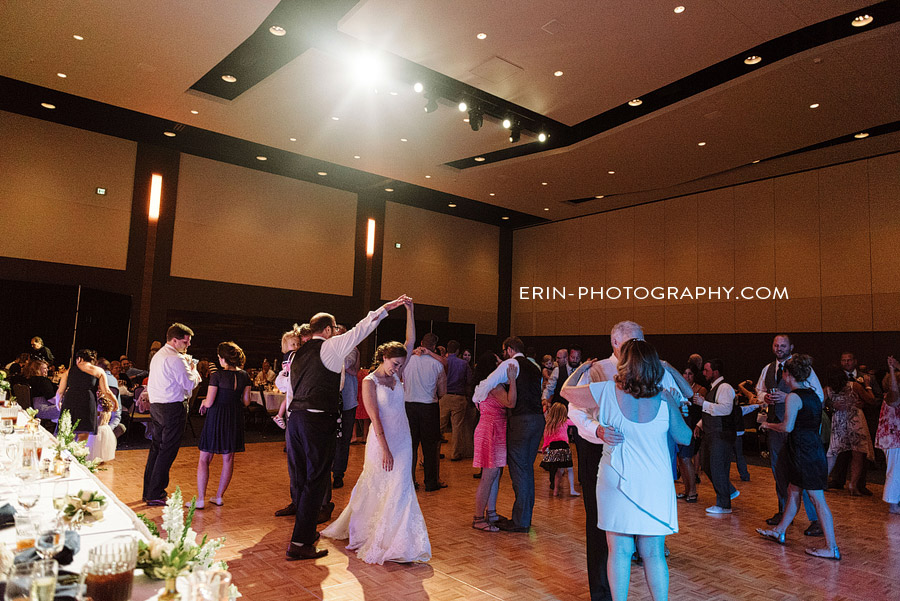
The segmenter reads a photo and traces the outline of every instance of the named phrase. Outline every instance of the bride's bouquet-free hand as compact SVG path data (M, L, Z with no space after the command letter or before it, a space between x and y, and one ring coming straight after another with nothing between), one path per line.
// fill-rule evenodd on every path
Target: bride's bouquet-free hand
M205 534L198 540L198 535L191 527L196 507L196 497L193 497L185 519L183 500L181 489L177 487L174 494L170 496L163 511L163 519L162 528L166 533L164 537L155 523L143 514L137 514L147 527L151 535L148 542L139 539L137 567L142 569L148 577L163 580L169 580L197 569L219 569L227 571L227 564L223 561L214 561L215 553L224 545L225 537L209 540ZM233 584L231 590L231 599L240 596Z

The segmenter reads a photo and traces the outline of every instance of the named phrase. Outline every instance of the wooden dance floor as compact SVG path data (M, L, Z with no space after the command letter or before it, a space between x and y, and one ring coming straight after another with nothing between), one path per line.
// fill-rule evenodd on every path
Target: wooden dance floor
M273 512L289 502L286 461L282 443L255 443L236 458L235 474L222 507L212 506L197 512L194 529L206 535L228 537L220 557L226 560L246 601L364 600L369 601L464 600L589 600L584 551L584 513L581 498L549 497L546 472L537 468L537 494L532 531L526 534L480 532L470 528L476 484L470 462L441 461L441 477L450 487L438 492L418 493L429 531L434 558L426 565L367 565L344 549L344 543L321 539L331 553L315 562L284 560L293 520L274 517ZM755 532L775 510L773 480L769 470L750 465L751 482L740 482L735 471L732 479L741 492L731 516L707 517L704 508L715 503L711 485L704 478L697 505L679 504L680 534L668 537L672 600L900 600L900 516L887 514L879 485L870 485L876 496L852 498L844 491L826 495L835 517L837 536L844 559L838 563L806 556L803 547L823 544L823 539L802 536L807 523L803 512L788 533L788 544L783 547L760 538ZM162 509L145 507L139 502L146 450L121 451L100 477L126 504L158 520ZM182 448L171 474L170 494L179 484L188 498L196 492L197 447ZM352 446L345 488L335 491L336 515L346 504L362 464L364 446ZM651 599L641 569L633 567L630 600ZM513 498L507 474L503 474L498 511L508 517ZM211 469L210 492L214 496L220 462Z

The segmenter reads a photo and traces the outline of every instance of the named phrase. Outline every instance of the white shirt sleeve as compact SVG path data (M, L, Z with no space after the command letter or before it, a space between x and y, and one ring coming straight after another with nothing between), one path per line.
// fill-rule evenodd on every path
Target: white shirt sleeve
M489 392L498 385L508 383L507 369L510 362L516 365L516 376L518 376L518 362L513 358L504 361L486 378L476 386L473 395L473 402L477 404L485 400Z
M371 312L350 330L343 334L332 337L324 341L320 350L320 357L326 368L335 373L341 373L345 357L364 339L370 334L387 315L387 311L383 307Z
M732 412L735 395L734 389L730 385L724 384L719 386L716 392L715 402L704 401L702 406L703 412L715 416L724 416L728 415Z
M768 363L762 370L760 376L756 385L757 398L761 403L766 401L767 393L767 389L765 383L765 381L769 366Z
M596 436L597 427L601 424L597 418L599 408L591 411L586 411L570 403L568 411L569 418L575 425L580 436L589 442L596 444L604 444L604 441ZM595 402L599 396L601 391L601 387L605 382L592 382L588 385ZM589 370L585 375L587 379L591 378Z
M542 395L542 399L547 400L551 398L556 387L559 376L559 366L556 366L552 371L550 376L544 389Z

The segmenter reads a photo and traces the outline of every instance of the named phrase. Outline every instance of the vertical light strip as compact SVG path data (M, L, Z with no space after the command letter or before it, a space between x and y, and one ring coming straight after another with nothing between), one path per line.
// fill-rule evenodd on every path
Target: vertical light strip
M152 174L151 182L149 212L149 220L158 220L159 216L161 197L162 175L158 174Z
M368 221L367 237L366 250L367 257L371 257L374 255L375 239L375 220L370 218Z

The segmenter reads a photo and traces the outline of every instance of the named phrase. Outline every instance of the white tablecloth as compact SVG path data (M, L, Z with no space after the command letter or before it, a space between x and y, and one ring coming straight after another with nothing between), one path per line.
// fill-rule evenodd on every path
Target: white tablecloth
M53 512L52 501L55 483L66 482L69 493L73 494L81 490L98 490L107 498L108 503L103 519L95 523L83 525L80 530L81 546L72 563L60 568L73 572L79 572L87 559L88 549L120 535L130 535L147 541L151 533L133 511L123 503L93 474L80 464L72 462L69 478L54 477L38 480L41 498L33 510L44 516ZM139 569L134 579L133 599L137 601L154 599L162 585L161 581L148 579ZM10 502L18 512L25 510L17 503L17 491L20 481L12 474L0 472L0 506ZM10 527L0 530L0 544L15 546L16 538L15 528ZM0 442L0 452L5 452L5 445L11 440L21 444L23 434L18 430L15 435L4 437ZM43 445L46 450L55 439L42 427L40 433ZM18 421L23 422L25 414L20 412Z
M251 402L253 402L265 406L268 411L273 412L277 412L285 398L285 394L276 391L261 393L257 391L251 391Z

